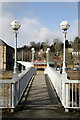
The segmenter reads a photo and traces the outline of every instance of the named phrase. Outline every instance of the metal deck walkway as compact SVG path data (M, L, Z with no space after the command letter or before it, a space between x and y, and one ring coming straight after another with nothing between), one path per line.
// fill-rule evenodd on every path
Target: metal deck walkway
M44 75L36 75L31 88L26 102L25 108L28 109L52 109L52 107L55 107L53 105L58 105L58 101L56 100L55 99L56 99L54 95L54 100L53 103L55 104L52 104L52 103L48 90L45 77Z

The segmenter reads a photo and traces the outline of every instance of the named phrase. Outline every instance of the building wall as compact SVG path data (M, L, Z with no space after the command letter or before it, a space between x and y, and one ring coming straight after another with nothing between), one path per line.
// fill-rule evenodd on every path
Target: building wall
M13 48L9 47L11 46L4 45L0 45L0 71L12 70L13 68Z
M11 47L7 46L6 51L6 70L12 70L13 68L13 49Z
M5 71L6 69L6 46L0 46L0 70Z

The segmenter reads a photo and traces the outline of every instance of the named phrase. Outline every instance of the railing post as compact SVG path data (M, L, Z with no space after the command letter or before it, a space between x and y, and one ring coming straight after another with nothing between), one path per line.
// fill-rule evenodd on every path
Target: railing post
M62 75L62 103L65 108L66 95L64 94L66 94L65 89L65 83L67 76L66 72L65 74L64 72Z
M80 106L80 83L79 85L79 108Z
M65 112L68 112L68 109L65 107L68 107L68 84L66 84L67 77L67 73L63 73L62 76L62 103L65 109Z
M20 93L20 81L18 81L18 99L19 101Z
M70 103L68 102L70 102L69 99L69 84L68 83L64 85L67 85L65 86L66 88L65 94L66 96L65 107L66 105L65 112L67 112L70 110L68 108Z
M11 112L14 112L15 102L15 85L16 84L12 83L12 92L11 90L12 94L12 107Z

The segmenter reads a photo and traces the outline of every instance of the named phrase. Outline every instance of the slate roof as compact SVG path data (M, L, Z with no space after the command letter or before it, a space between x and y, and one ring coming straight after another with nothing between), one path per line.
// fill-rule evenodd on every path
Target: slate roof
M11 48L14 49L14 48L10 46L2 40L0 38L0 46L6 46Z

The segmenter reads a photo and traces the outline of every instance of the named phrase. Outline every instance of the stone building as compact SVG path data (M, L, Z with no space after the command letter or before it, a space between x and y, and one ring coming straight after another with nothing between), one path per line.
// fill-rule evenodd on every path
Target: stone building
M4 41L0 39L0 71L12 70L13 68L13 62L14 64L13 60L13 56L14 48L13 48L5 43Z

